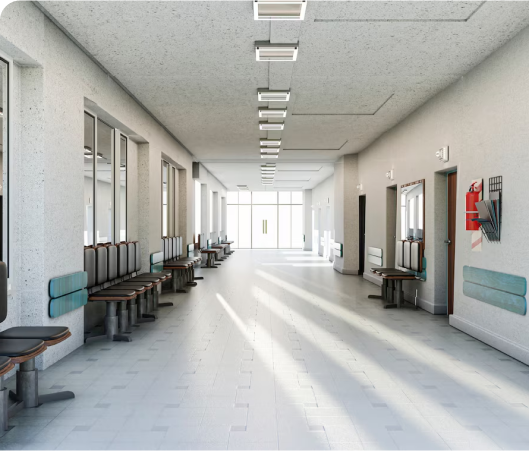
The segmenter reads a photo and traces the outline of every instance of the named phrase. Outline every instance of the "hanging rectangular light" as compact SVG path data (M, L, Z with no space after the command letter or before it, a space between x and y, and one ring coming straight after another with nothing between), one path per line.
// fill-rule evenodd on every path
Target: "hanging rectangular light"
M259 117L266 118L282 118L286 117L287 112L286 108L260 108L258 109L259 113Z
M267 139L263 138L261 139L260 140L260 145L263 146L270 146L277 147L281 146L281 139Z
M298 44L272 44L268 41L259 41L255 43L256 61L296 61L298 53Z
M269 159L278 158L278 154L263 154L265 153L261 154L261 158L264 159Z
M260 147L260 152L263 153L279 153L280 149L279 147Z
M259 129L263 131L280 131L284 130L284 124L283 122L279 122L277 123L260 123L259 125Z
M307 4L306 0L254 0L254 20L304 20Z
M275 101L287 102L290 98L290 91L286 90L282 91L277 91L265 89L259 89L258 92L258 101L266 102Z

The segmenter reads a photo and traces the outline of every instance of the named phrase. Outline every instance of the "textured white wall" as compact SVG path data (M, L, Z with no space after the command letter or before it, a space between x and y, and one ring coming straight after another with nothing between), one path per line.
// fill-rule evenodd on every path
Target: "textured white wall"
M58 324L69 326L74 336L61 344L50 348L38 363L42 367L47 367L83 343L83 308L52 320L48 315L48 283L51 278L83 270L83 160L79 157L83 142L83 111L86 100L91 101L147 141L138 145L136 171L131 160L129 203L130 237L142 241L143 269L147 271L149 254L160 249L160 160L163 152L185 170L186 205L181 206L180 221L184 221L186 241L191 242L193 215L187 213L187 205L192 205L191 155L184 149L61 32L30 2L14 2L5 9L0 18L0 50L10 55L18 63L35 67L14 68L15 75L12 123L13 142L10 150L12 162L11 185L11 265L13 290L10 299L8 320L1 326Z
M386 187L395 184L400 185L425 178L425 237L428 278L426 282L404 283L409 297L418 289L421 306L431 312L444 313L446 304L446 248L443 242L446 236L445 178L438 173L457 166L458 174L455 286L455 310L450 323L529 364L529 317L517 315L464 296L462 292L462 267L467 265L529 277L529 238L524 231L527 225L527 213L524 207L527 195L527 170L529 166L529 129L526 122L529 112L529 29L526 29L460 80L435 97L359 154L359 175L367 201L366 241L371 245L385 249L386 223ZM482 252L471 252L469 232L465 231L465 194L472 179L483 178L487 187L489 177L502 175L504 181L502 239L501 245L484 243ZM450 162L445 164L435 158L436 149L450 145ZM393 167L395 174L394 182L385 178L385 173ZM400 214L397 220L397 236L400 236Z

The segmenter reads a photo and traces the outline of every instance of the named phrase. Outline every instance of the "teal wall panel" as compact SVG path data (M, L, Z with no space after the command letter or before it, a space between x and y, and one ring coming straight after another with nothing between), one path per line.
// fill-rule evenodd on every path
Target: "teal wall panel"
M50 300L49 309L49 317L55 318L65 314L78 308L82 307L87 304L88 296L88 291L85 289L83 289L78 291L56 298Z
M87 284L87 273L83 271L64 276L58 277L50 280L49 287L49 294L51 298L57 298L77 291L86 288Z
M163 264L152 264L151 267L150 272L153 273L162 272L163 270Z
M464 266L463 271L463 276L465 281L513 294L520 296L525 296L527 292L527 280L523 277L468 266Z
M463 294L469 297L521 315L526 315L527 303L525 298L521 296L513 294L465 281L463 284Z

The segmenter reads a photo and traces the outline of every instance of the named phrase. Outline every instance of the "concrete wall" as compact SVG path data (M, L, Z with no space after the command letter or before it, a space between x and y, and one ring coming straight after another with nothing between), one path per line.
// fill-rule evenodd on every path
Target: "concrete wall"
M455 286L454 314L449 320L452 325L529 364L529 317L517 315L464 296L462 290L462 269L467 265L529 277L529 238L525 232L528 214L524 208L527 196L527 170L529 166L529 130L527 123L529 108L529 29L526 29L460 80L432 99L358 155L358 173L367 201L366 244L386 250L386 187L396 184L400 185L425 178L425 252L428 276L426 282L405 282L405 291L410 298L418 289L420 306L433 313L446 313L446 246L443 242L446 237L446 184L444 171L456 168L458 173ZM465 195L472 179L483 178L487 188L489 177L502 175L504 180L502 238L501 244L483 243L482 252L471 252L470 232L465 231ZM434 156L437 150L447 144L450 148L450 162L442 163ZM384 173L393 168L395 181L388 180ZM400 210L397 219L397 236L400 237ZM488 188L483 195L488 199ZM343 177L338 170L336 177Z
M160 162L163 154L179 166L179 187L185 202L181 202L178 214L179 231L188 243L192 241L193 217L192 155L183 148L147 113L103 72L100 68L60 31L30 2L14 2L5 9L0 18L0 51L14 59L11 128L10 218L11 286L8 320L2 324L2 328L18 325L64 325L70 327L73 337L51 348L39 358L38 365L42 368L50 365L83 344L83 308L54 319L48 317L48 283L51 278L83 270L83 199L84 185L82 149L83 143L83 112L87 102L121 122L137 142L137 155L130 161L128 214L130 239L139 239L142 244L143 269L147 271L149 254L160 250L161 226Z

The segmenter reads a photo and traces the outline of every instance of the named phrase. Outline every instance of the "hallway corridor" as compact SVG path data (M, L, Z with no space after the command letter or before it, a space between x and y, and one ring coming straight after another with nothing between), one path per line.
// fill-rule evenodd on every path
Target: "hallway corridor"
M97 341L85 345L39 375L42 394L62 389L75 391L76 399L24 410L10 422L17 426L0 439L1 449L419 449L517 449L529 447L529 368L448 325L448 319L408 307L400 310L383 310L379 301L367 300L367 295L379 292L377 287L359 277L338 275L324 259L303 251L238 250L216 270L200 270L205 279L184 295L163 294L161 300L175 302L174 307L159 309L156 322L143 324L133 334L132 343Z

